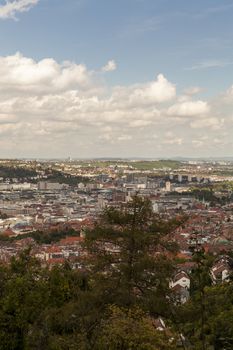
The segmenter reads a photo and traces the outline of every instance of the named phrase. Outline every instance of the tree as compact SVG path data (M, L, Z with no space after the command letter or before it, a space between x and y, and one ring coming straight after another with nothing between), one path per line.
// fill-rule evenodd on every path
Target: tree
M153 322L159 314L169 319L170 315L169 303L169 281L174 269L173 262L169 255L175 251L175 245L169 241L169 234L181 223L177 221L165 221L154 215L151 208L151 203L146 199L136 196L133 201L119 209L107 209L94 229L88 232L85 244L88 254L83 262L84 270L73 270L68 263L51 269L42 268L39 262L31 256L30 250L24 252L17 258L13 258L10 265L0 268L0 348L4 350L58 350L77 349L81 350L122 349L154 350L173 349L173 345L170 341L173 335L168 321L169 333L161 333L156 331ZM117 343L119 334L122 343Z
M42 271L38 262L36 259L30 257L29 251L27 251L22 253L18 259L13 258L11 264L8 269L5 269L4 276L1 276L4 282L1 293L0 306L0 339L1 349L5 350L12 349L25 349L25 341L30 324L32 324L46 305L46 283Z
M171 231L181 223L174 221L167 222L163 221L152 212L150 200L135 196L133 200L120 209L110 208L105 211L100 221L93 230L87 231L86 240L86 247L90 255L89 264L89 269L94 289L101 294L103 299L108 303L126 307L130 307L136 304L142 305L156 315L168 314L165 306L168 301L167 296L169 292L168 282L173 272L174 268L172 260L167 258L165 254L176 251L176 246L168 238Z
M125 309L114 306L110 307L110 317L103 321L99 336L96 343L95 350L170 350L175 349L176 341L173 334L166 334L165 332L156 330L153 324L153 320L149 317L137 307L132 309Z

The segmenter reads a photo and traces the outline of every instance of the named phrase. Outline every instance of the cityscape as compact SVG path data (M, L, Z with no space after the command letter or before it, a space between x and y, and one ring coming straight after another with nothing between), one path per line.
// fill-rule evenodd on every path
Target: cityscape
M183 270L191 259L190 245L197 241L206 251L217 255L221 252L225 254L233 249L233 162L229 161L193 160L180 161L176 160L74 160L70 159L64 160L48 160L44 161L30 160L1 160L0 167L0 213L1 217L0 226L0 260L5 263L9 263L10 259L28 246L33 246L32 254L40 259L43 264L47 265L62 264L66 259L76 266L82 266L82 257L84 253L81 243L85 236L85 230L93 227L104 210L108 208L120 208L132 200L134 196L139 196L150 200L154 213L165 220L173 219L180 215L187 216L188 220L174 232L172 237L179 245L178 255L184 259ZM43 232L47 233L43 242Z
M68 0L0 0L0 350L233 350L233 50L233 0Z

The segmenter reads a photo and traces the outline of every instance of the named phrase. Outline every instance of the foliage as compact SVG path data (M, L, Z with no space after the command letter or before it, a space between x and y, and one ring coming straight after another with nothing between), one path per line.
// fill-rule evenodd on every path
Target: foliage
M223 349L233 349L233 329L232 325L233 315L233 285L231 280L225 283L213 284L211 278L210 270L213 265L215 259L214 256L207 254L198 246L193 251L193 261L195 262L195 266L191 274L191 286L190 293L191 293L189 301L183 305L175 306L176 320L183 333L190 342L193 348L203 350L210 350L214 349L218 350Z
M131 350L169 350L174 349L175 340L173 336L160 331L155 331L153 320L145 314L138 308L128 309L124 309L114 306L110 307L110 315L108 319L104 321L101 327L100 334L97 340L96 350L116 350L120 349Z
M195 196L198 200L202 201L203 200L210 203L211 206L220 205L224 205L230 202L230 198L228 193L224 193L227 189L231 189L223 185L223 187L217 185L213 186L214 185L209 185L208 187L196 188L192 188L191 190L191 194ZM216 195L216 191L220 191L221 192L221 196L220 197Z
M111 209L105 212L101 221L95 228L88 233L86 245L90 255L90 259L86 261L86 270L73 270L68 263L55 267L50 270L41 267L38 261L32 257L30 251L25 252L18 258L14 258L9 266L2 267L0 271L0 348L4 350L11 349L41 349L45 350L56 349L118 349L118 334L124 340L120 349L173 349L173 344L169 342L173 336L157 332L152 321L158 315L170 313L166 310L168 287L168 280L174 270L171 261L163 256L163 252L171 251L175 248L166 242L166 236L170 232L168 223L157 222L152 212L150 202L136 196L135 200L120 210ZM103 249L108 246L111 251ZM115 246L117 253L112 250Z
M58 230L60 229L49 231L40 231L38 230L34 232L24 233L26 234L21 234L15 237L10 237L2 235L0 235L0 241L8 241L13 242L19 240L21 240L27 238L32 238L39 244L49 244L57 242L64 238L72 236L79 236L80 232L77 231L71 228L72 229L67 228L69 229Z
M13 178L28 178L37 176L37 175L36 171L21 167L13 166L7 166L1 165L0 168L0 177L12 179Z
M47 180L51 182L57 182L61 184L66 184L72 186L76 186L81 182L85 184L91 181L89 179L88 177L80 176L73 176L69 174L66 174L60 171L52 169L48 174L48 176Z
M166 306L168 301L167 296L170 291L168 287L168 282L173 272L173 264L172 260L166 257L166 253L176 251L176 245L171 243L167 238L172 228L176 227L177 224L159 221L152 211L150 202L137 196L130 202L120 210L114 209L107 209L98 225L86 234L86 247L90 254L89 267L92 274L92 282L96 289L104 295L108 295L111 301L122 307L135 305L136 303L141 305L155 315L162 314L167 314L167 310Z
M232 279L225 283L213 284L209 274L216 257L207 254L197 245L193 247L192 255L193 269L190 275L191 280L190 299L184 304L175 303L168 285L176 266L172 257L177 247L169 242L170 235L178 225L182 224L182 220L163 221L152 212L150 201L136 196L133 201L119 209L107 209L94 229L88 231L85 246L89 254L85 259L85 269L75 271L69 263L49 269L44 267L31 255L31 250L24 251L19 257L14 257L9 265L0 266L0 350L7 350L118 350L171 350L175 349L216 350L233 348L233 283ZM157 331L155 322L158 317L163 318L167 327L165 331Z

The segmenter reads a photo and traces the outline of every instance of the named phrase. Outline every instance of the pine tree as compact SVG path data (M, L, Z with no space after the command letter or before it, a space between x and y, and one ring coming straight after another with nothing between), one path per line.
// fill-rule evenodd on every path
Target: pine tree
M87 232L86 241L86 246L90 255L89 264L89 270L92 276L93 287L107 302L127 307L137 304L141 304L153 313L159 315L165 313L168 293L169 295L169 280L174 268L171 260L165 256L169 252L174 252L176 248L175 244L168 239L170 232L180 223L173 221L165 222L153 213L150 200L135 196L132 201L128 203L120 209L111 208L106 210L101 219L94 229Z

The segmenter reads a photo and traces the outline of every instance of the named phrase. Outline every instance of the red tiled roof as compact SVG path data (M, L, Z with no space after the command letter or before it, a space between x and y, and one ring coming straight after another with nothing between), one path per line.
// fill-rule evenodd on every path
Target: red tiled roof
M180 259L190 260L191 258L191 256L187 254L182 253L178 253L176 257Z
M60 253L61 252L61 248L57 246L50 246L52 247L48 247L47 252L50 253Z
M77 236L71 236L67 237L63 239L60 240L59 244L63 245L77 243L77 242L81 242L85 239L83 237Z
M10 236L15 236L16 234L12 229L8 227L6 230L4 230L2 234L5 236L12 237Z
M48 259L47 263L51 265L54 264L62 264L66 261L65 260L64 258L50 258L52 259Z

